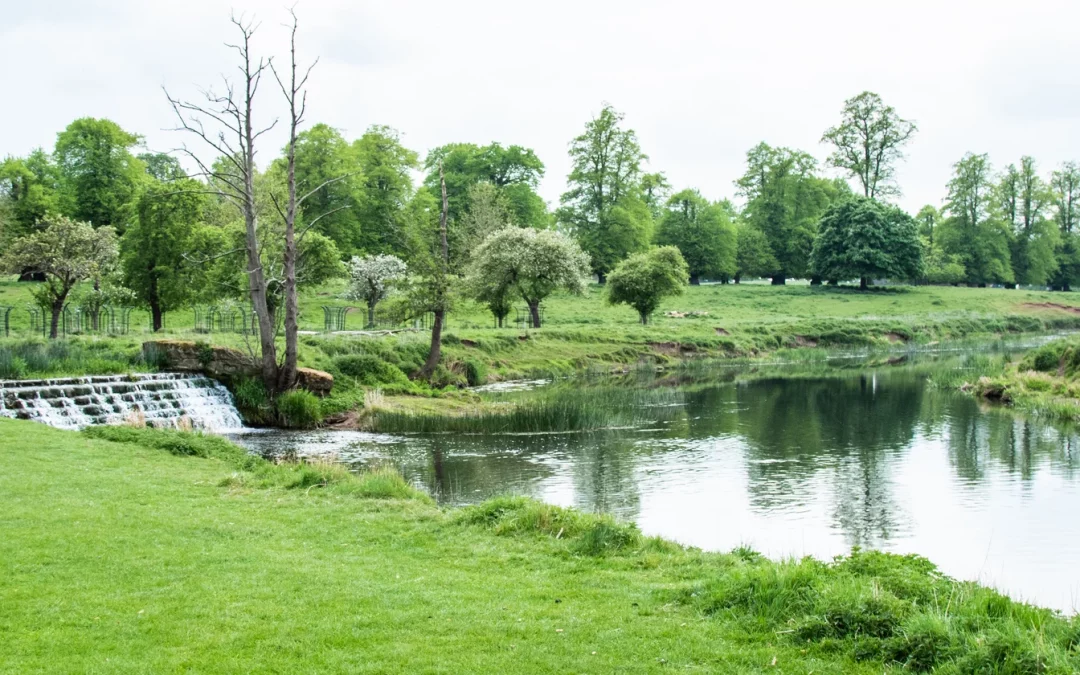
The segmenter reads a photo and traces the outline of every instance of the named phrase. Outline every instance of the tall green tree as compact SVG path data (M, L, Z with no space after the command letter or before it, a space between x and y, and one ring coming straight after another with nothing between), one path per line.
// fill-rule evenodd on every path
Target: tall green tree
M176 181L188 177L177 157L164 153L140 153L136 158L143 163L146 173L155 180L162 182Z
M884 204L876 200L864 197L847 200L834 205L823 215L813 250L811 264L817 274L828 279L840 279L859 278L861 290L867 289L870 280L881 277L902 280L916 280L922 273L922 247L914 219L897 207Z
M603 284L607 273L620 261L632 253L645 250L651 237L652 219L648 205L642 197L641 166L648 158L641 149L634 130L622 128L623 115L609 105L605 105L598 116L587 123L584 133L572 140L569 153L573 167L567 179L569 189L561 196L561 206L557 215L559 221L572 232L591 259L593 271Z
M671 186L663 172L644 173L641 178L641 190L642 198L649 208L653 218L654 222L659 222L664 212L664 208L671 195Z
M485 146L465 143L449 144L432 150L424 161L428 173L424 183L433 193L439 190L438 168L441 163L446 179L450 221L461 219L468 207L468 189L478 182L490 182L506 197L514 216L514 221L522 226L540 228L548 227L549 219L546 205L535 191L546 169L533 150L516 145L505 146L495 142Z
M809 273L809 260L819 220L831 203L850 197L850 190L843 180L828 180L817 175L817 161L807 153L787 148L776 148L762 142L747 152L747 170L735 184L746 201L743 217L747 223L764 234L777 263L772 276L772 284L784 284L789 277L803 277Z
M59 193L59 176L57 168L51 157L41 149L36 149L25 158L10 157L0 162L0 193L6 200L9 208L8 225L5 231L8 239L30 233L41 220L51 213L59 213L60 208Z
M677 247L688 265L690 284L699 284L702 277L727 281L736 274L737 233L723 207L709 203L697 190L688 189L679 192L668 199L656 232L656 242L661 245L668 245Z
M314 229L331 240L343 256L350 257L362 248L362 228L359 210L359 188L363 179L354 150L337 129L320 123L297 134L295 144L294 171L298 193L309 194L302 205L304 212L322 215ZM286 158L279 158L275 163L284 171Z
M1046 283L1057 268L1055 250L1058 244L1058 237L1053 225L1046 217L1051 199L1050 189L1038 174L1034 158L1024 155L1019 168L1011 164L1002 172L997 188L997 199L1000 216L1011 231L1011 262L1017 283L1039 285Z
M987 155L969 153L954 165L954 174L948 185L948 195L945 208L948 217L938 229L944 252L958 256L964 267L968 284L1012 283L1014 278L1011 264L1010 235L1009 230L994 213L994 184L992 166Z
M134 293L137 299L149 306L151 312L152 328L155 332L162 330L164 313L186 305L207 282L206 273L210 266L205 261L223 250L224 239L216 228L199 236L201 229L209 229L202 225L206 199L199 182L187 178L167 183L155 183L147 187L140 196L136 209L137 217L120 240L120 261L123 284Z
M915 217L916 222L918 227L919 235L927 239L930 246L934 246L934 238L936 230L942 219L940 211L932 205L927 204L923 206L918 212Z
M122 232L132 214L132 210L139 187L146 175L143 163L132 154L132 150L142 142L141 137L123 130L119 125L109 119L82 118L76 120L57 136L54 155L60 178L60 203L62 211L73 219L91 223L94 227L111 226Z
M1050 185L1053 213L1053 217L1058 229L1058 247L1056 254L1058 269L1051 281L1053 287L1069 291L1073 283L1080 282L1080 243L1076 225L1080 224L1080 165L1074 162L1065 162L1060 169L1052 172Z
M736 270L734 280L737 284L743 277L768 277L773 275L778 268L778 262L773 254L767 238L762 231L740 219L737 224L737 247Z
M914 122L900 118L892 107L885 104L878 94L866 91L844 102L840 125L827 129L821 141L830 144L835 148L827 160L829 165L841 169L856 180L865 197L878 198L899 194L899 189L895 183L895 166L903 157L903 149L910 141L918 129Z
M453 264L462 264L467 263L478 246L489 236L499 230L515 224L512 209L508 198L492 184L487 182L480 182L469 187L467 211L453 225L449 233L450 239L450 256Z
M360 224L360 237L359 248L370 254L390 254L402 257L408 254L408 221L407 206L414 193L412 172L420 167L417 153L405 147L397 130L387 126L373 125L352 145L360 175L357 210Z

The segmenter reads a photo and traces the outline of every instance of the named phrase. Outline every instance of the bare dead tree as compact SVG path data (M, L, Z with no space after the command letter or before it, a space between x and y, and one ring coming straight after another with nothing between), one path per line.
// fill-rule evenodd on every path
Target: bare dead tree
M271 70L289 106L290 119L289 138L286 153L288 199L282 214L284 223L283 279L285 316L284 323L286 344L284 362L279 370L277 386L279 390L289 389L295 384L298 364L298 307L296 270L297 248L295 225L299 207L295 169L297 131L304 118L307 94L304 88L308 78L317 61L311 64L301 78L297 77L296 37L298 21L295 11L289 9L291 17L289 79L287 85L271 63Z
M434 315L429 354L423 366L416 374L416 379L430 379L441 358L441 336L448 300L449 286L448 288L449 262L447 232L448 204L447 191L443 166L440 161L439 167L442 205L439 226L439 231L441 250L433 274L431 293L431 307Z
M275 329L269 309L267 283L262 262L259 223L255 194L256 158L256 141L275 126L276 121L263 128L255 127L253 110L255 99L264 71L270 67L270 60L261 58L253 59L251 42L258 26L242 17L233 16L230 20L241 34L239 44L226 44L238 54L241 87L239 91L228 78L224 78L224 93L215 93L211 88L202 92L205 101L196 103L181 100L165 93L180 123L176 130L191 133L220 157L219 164L205 162L197 153L184 146L180 151L198 166L197 175L207 180L208 190L237 208L244 220L249 295L259 330L261 373L264 384L273 391L278 387L278 367L275 339Z
M304 120L307 99L306 84L319 59L314 60L306 69L302 75L298 75L296 48L296 37L298 29L298 19L294 10L289 9L292 20L290 28L290 64L285 80L271 62L270 67L289 107L289 139L286 151L287 202L283 207L275 201L275 205L284 225L284 249L282 261L282 282L284 301L285 356L278 373L278 390L285 390L295 385L298 361L298 326L299 310L297 289L298 285L298 247L305 234L324 218L347 207L343 206L314 216L298 231L297 220L303 216L302 205L311 197L331 184L343 180L352 174L347 173L330 178L315 186L304 186L311 189L300 195L298 191L295 166L298 129Z

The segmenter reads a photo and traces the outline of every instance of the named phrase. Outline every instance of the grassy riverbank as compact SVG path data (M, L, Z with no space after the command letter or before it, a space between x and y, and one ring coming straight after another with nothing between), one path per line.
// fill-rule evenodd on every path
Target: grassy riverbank
M355 478L327 466L275 465L247 457L220 439L114 428L76 434L0 418L0 645L0 672L661 672L875 673L936 668L938 672L1068 673L1080 668L1080 624L1000 596L987 588L942 578L922 559L863 552L831 563L766 561L750 551L706 554L642 536L632 526L516 498L499 498L468 510L442 511L387 472Z
M374 409L386 412L386 417L416 413L483 415L491 411L482 399L456 388L487 381L628 370L637 367L667 366L690 359L751 357L812 348L902 349L907 346L1002 335L1080 329L1080 302L1074 294L949 287L901 287L862 292L849 288L740 284L690 287L684 296L668 300L658 311L651 326L639 326L633 312L604 304L602 288L591 286L583 296L554 295L547 303L543 329L492 328L484 308L462 301L451 313L444 343L444 364L430 386L409 381L408 375L419 368L427 354L429 336L422 331L380 336L315 332L301 337L301 364L330 372L335 378L334 394L322 404L322 413L341 424L361 423ZM152 371L157 364L144 362L139 346L152 335L145 331L145 317L134 311L130 334L119 336L81 336L51 342L29 336L25 304L30 300L28 285L0 281L0 305L12 305L13 337L0 338L0 379ZM254 348L251 338L232 333L194 334L192 312L187 310L169 315L165 337L205 341L248 351ZM303 328L314 331L322 328L322 304L341 305L340 288L330 286L304 295L301 307ZM347 328L360 328L361 313L354 313ZM686 317L665 316L667 312L687 313Z

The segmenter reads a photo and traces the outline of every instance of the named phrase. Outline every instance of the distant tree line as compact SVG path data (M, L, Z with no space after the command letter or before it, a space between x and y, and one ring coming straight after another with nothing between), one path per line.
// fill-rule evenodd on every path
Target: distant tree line
M304 77L298 77L294 53L292 70L275 71L271 62L248 64L248 85L272 70L291 110L290 140L275 158L256 166L253 134L226 143L204 133L212 157L185 150L178 156L146 151L142 137L107 119L79 118L58 134L54 146L0 161L0 246L6 271L53 279L38 300L52 312L53 322L80 282L90 280L99 302L113 292L149 307L154 329L161 329L164 313L196 303L241 300L255 304L265 328L296 321L295 288L353 275L349 297L367 302L372 322L376 303L400 286L403 311L445 312L462 292L489 306L500 325L514 301L523 301L538 326L540 301L557 287L579 292L581 274L593 274L601 284L626 261L610 297L637 308L644 322L656 299L643 297L639 287L647 280L667 295L675 292L672 280L733 282L765 276L775 284L806 277L814 284L857 280L865 288L875 279L954 284L1032 284L1067 290L1080 278L1080 245L1077 230L1080 166L1069 161L1047 175L1030 156L995 172L986 154L969 153L956 163L942 203L908 215L889 201L900 194L895 172L918 128L873 93L865 92L845 101L838 124L822 133L831 154L822 162L807 151L758 143L747 152L745 172L733 185L738 205L727 199L713 201L693 187L673 189L663 172L648 172L648 157L622 114L606 103L568 146L572 167L558 205L552 208L536 193L546 168L533 149L511 144L452 143L429 150L423 160L391 126L373 125L355 140L324 123L302 128ZM55 239L63 235L84 243L77 248L93 256L56 281L57 260L33 260L52 251L73 250ZM192 115L215 111L169 98L183 129L200 134ZM237 98L217 113L236 116L236 132L255 114ZM672 265L672 251L681 258L662 280L661 267ZM236 23L246 41L251 26Z

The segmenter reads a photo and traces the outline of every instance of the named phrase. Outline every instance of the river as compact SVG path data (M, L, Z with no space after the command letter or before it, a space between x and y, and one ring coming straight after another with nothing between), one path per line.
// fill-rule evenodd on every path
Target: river
M391 463L446 504L470 504L499 493L525 494L547 502L614 514L637 523L643 532L719 552L745 545L772 557L809 556L827 559L857 546L925 556L949 575L994 586L1017 598L1073 613L1080 603L1080 437L1074 429L985 407L971 397L934 387L928 380L934 370L916 365L873 365L845 360L842 367L817 368L744 366L719 370L713 378L697 376L692 386L683 386L679 403L632 427L591 433L511 434L417 434L385 435L338 431L253 433L234 437L255 450L269 454L330 455L356 468ZM943 369L964 367L959 357L948 357L933 367Z

